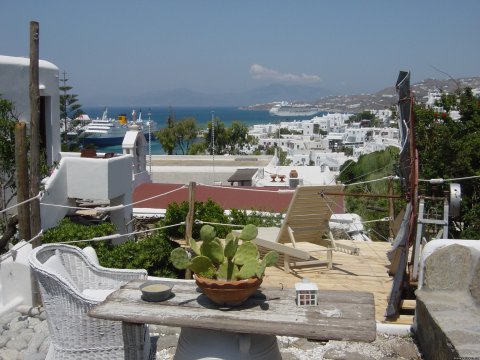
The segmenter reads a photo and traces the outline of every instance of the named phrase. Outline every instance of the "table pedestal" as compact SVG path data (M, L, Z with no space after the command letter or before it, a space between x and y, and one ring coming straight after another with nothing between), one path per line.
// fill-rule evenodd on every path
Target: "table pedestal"
M276 336L272 335L248 334L186 327L182 327L174 359L177 360L205 360L210 359L221 360L238 360L255 359L262 360L266 359L277 360L282 360L277 341Z

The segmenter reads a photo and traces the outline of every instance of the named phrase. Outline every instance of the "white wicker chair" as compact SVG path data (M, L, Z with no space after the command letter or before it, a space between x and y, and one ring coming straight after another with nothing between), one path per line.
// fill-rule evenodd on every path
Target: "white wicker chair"
M125 359L125 348L136 353L142 352L144 359L154 359L155 349L150 346L150 337L146 326L132 338L123 339L121 322L115 322L91 318L88 314L89 309L103 300L110 293L129 281L135 279L147 279L147 272L143 270L129 270L105 268L92 263L79 247L59 244L46 244L33 249L29 260L32 269L38 281L41 295L47 318L51 340L51 344L46 360L55 359L61 360L76 359Z

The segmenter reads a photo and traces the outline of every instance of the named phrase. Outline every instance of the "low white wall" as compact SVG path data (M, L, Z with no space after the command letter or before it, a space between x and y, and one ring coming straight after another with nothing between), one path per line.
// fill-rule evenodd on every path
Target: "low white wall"
M132 191L132 164L133 158L130 154L107 159L87 158L77 158L71 157L64 159L68 161L68 170L67 174L68 188L68 197L72 198L95 199L111 199Z
M41 225L44 230L48 229L57 225L59 221L65 217L69 210L68 208L45 205L47 204L51 204L67 206L73 206L76 204L67 197L67 163L66 159L61 159L58 167L53 172L46 182L42 198L40 199L41 213Z
M28 262L28 258L32 249L31 245L22 240L11 249L16 252L14 258L11 256L4 259L0 265L0 317L9 312L15 311L16 307L20 305L33 306L32 285L32 279L30 273L30 267Z

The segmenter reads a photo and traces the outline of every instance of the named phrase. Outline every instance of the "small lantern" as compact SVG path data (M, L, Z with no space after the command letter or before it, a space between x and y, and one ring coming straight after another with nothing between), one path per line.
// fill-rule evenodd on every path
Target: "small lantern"
M309 280L305 278L300 282L295 284L297 306L316 306L318 302L318 289L317 285L309 281Z

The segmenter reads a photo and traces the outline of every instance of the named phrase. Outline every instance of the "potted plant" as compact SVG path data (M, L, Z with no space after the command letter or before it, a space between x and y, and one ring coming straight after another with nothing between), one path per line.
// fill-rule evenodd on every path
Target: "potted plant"
M216 235L215 227L205 224L200 231L200 238L202 242L200 246L195 240L190 239L189 244L192 251L192 255L186 250L182 248L177 248L172 251L170 258L173 265L179 269L190 269L194 274L197 285L209 299L217 304L225 306L236 306L242 303L257 290L262 282L266 267L274 265L278 259L278 253L270 251L262 259L256 245L251 241L256 238L258 231L255 225L249 224L244 227L238 237L231 232L227 235L224 244Z

